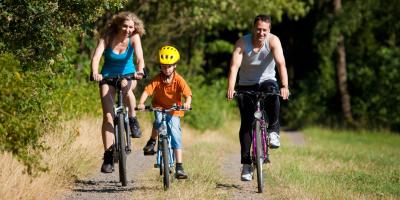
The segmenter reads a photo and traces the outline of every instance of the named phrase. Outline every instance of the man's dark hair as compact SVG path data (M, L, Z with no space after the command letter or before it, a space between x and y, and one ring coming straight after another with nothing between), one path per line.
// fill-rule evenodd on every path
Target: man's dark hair
M255 17L253 25L254 25L259 21L267 22L267 23L271 24L271 17L269 15L261 14Z

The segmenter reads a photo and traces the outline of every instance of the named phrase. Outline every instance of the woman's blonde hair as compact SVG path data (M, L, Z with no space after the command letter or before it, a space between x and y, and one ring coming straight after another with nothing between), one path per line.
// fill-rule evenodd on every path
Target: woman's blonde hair
M134 23L135 33L139 34L139 36L141 36L145 34L145 30L143 21L133 13L128 11L123 11L113 16L111 20L107 23L106 29L104 31L102 35L104 37L111 37L117 34L121 27L123 23L127 20L132 20Z

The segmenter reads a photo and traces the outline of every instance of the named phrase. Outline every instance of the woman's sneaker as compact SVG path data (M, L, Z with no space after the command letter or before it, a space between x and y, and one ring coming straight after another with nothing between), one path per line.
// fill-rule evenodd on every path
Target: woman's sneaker
M112 173L114 170L114 164L113 153L112 149L109 149L104 152L103 161L103 163L101 167L101 172L104 173Z
M244 181L251 181L253 177L253 168L251 164L243 164L242 169L241 176L241 180Z
M134 138L140 138L142 134L140 128L139 123L136 117L129 117L129 124L131 131L131 137Z
M279 148L280 146L280 139L279 141L280 137L279 134L276 132L271 132L270 135L270 148Z
M145 147L143 148L144 154L145 155L154 155L156 153L154 149L156 144L156 140L152 139L150 139L147 143Z

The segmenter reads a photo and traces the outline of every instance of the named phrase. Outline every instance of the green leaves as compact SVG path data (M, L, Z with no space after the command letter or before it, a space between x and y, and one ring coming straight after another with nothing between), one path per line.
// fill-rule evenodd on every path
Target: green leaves
M65 34L72 31L79 31L81 24L85 24L92 23L107 10L113 10L120 9L127 0L101 1L91 0L55 1L40 0L32 1L15 0L17 1L5 1L0 7L0 40L4 45L1 50L15 54L16 58L20 60L23 67L28 65L32 68L38 68L37 64L41 62L45 62L49 59L53 58L60 52L60 48L67 42L64 38Z

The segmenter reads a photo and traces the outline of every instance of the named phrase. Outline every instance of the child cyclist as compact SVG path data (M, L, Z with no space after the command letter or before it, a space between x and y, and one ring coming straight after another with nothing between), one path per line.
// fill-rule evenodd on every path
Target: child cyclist
M153 96L152 101L152 107L156 107L166 109L170 108L175 104L178 106L182 106L186 109L190 108L192 97L192 92L185 80L175 70L180 57L180 55L177 49L171 46L163 46L159 52L159 60L161 72L146 86L138 104L138 109L144 109L145 107L144 103L149 96ZM180 117L182 117L184 113L183 111L174 111L166 115L167 129L171 137L171 144L176 160L176 172L175 174L177 179L187 179L188 177L183 168L182 163L182 136L180 124ZM154 120L152 135L143 151L153 152L157 137L156 129L161 126L162 116L160 112L155 112L155 122ZM185 101L182 105L182 95L184 95Z

